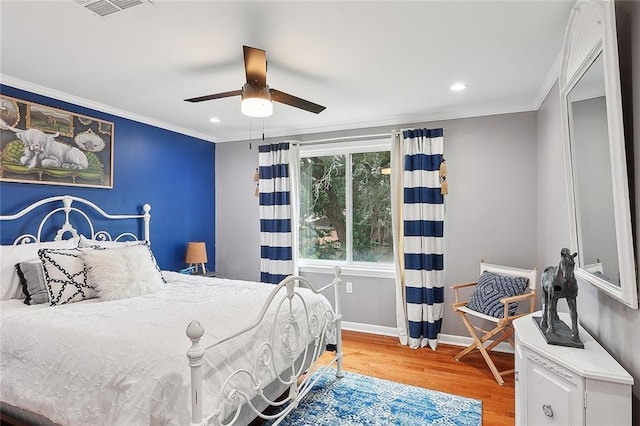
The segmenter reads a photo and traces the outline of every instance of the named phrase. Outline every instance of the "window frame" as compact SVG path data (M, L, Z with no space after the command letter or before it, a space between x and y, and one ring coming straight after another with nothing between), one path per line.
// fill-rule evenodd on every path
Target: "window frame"
M353 255L353 209L352 154L383 151L391 151L391 138L383 139L368 139L356 141L345 141L317 144L301 144L299 151L300 159L309 157L322 156L345 155L345 207L346 211L345 224L347 229L346 254L346 260L309 259L300 257L300 251L299 246L296 252L298 267L301 272L318 273L331 273L334 266L340 266L344 274L356 276L383 278L391 278L395 276L395 262L386 263L355 261L351 260ZM299 230L301 213L298 207L295 219L295 227ZM297 169L300 176L300 162Z

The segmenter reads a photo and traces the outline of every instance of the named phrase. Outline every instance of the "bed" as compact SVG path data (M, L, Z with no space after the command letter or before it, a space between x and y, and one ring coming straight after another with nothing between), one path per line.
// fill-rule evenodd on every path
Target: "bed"
M336 267L334 281L319 288L302 277L291 276L276 286L243 281L187 275L158 269L150 242L150 206L144 205L141 214L110 215L88 200L71 196L55 196L35 203L12 215L0 216L0 222L21 220L42 210L36 232L19 234L11 245L0 246L0 321L0 405L3 415L33 424L95 425L163 425L246 424L258 417L279 423L309 391L321 374L342 374L342 349L339 304L340 269ZM113 234L94 225L97 218L118 232ZM335 290L335 309L321 292ZM329 344L336 353L317 362ZM125 221L133 222L128 231L120 224Z

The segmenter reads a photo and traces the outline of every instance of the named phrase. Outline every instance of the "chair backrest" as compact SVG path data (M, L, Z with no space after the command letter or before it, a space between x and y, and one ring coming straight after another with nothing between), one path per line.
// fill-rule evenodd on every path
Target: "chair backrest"
M480 274L485 271L492 272L497 274L509 276L524 277L528 278L529 282L529 288L531 291L535 291L537 286L537 269L526 269L492 264L481 262L480 267Z

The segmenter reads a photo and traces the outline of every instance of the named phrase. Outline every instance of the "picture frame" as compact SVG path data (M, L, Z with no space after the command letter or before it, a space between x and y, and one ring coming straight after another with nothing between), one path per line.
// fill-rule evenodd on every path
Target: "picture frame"
M0 182L11 182L103 188L113 188L113 175L114 123L64 110L19 99L0 94Z

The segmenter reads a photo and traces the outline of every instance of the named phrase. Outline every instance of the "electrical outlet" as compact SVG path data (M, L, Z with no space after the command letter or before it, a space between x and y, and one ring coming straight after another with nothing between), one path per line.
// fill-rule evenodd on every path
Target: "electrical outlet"
M346 282L346 293L351 294L353 291L353 283L351 282Z

